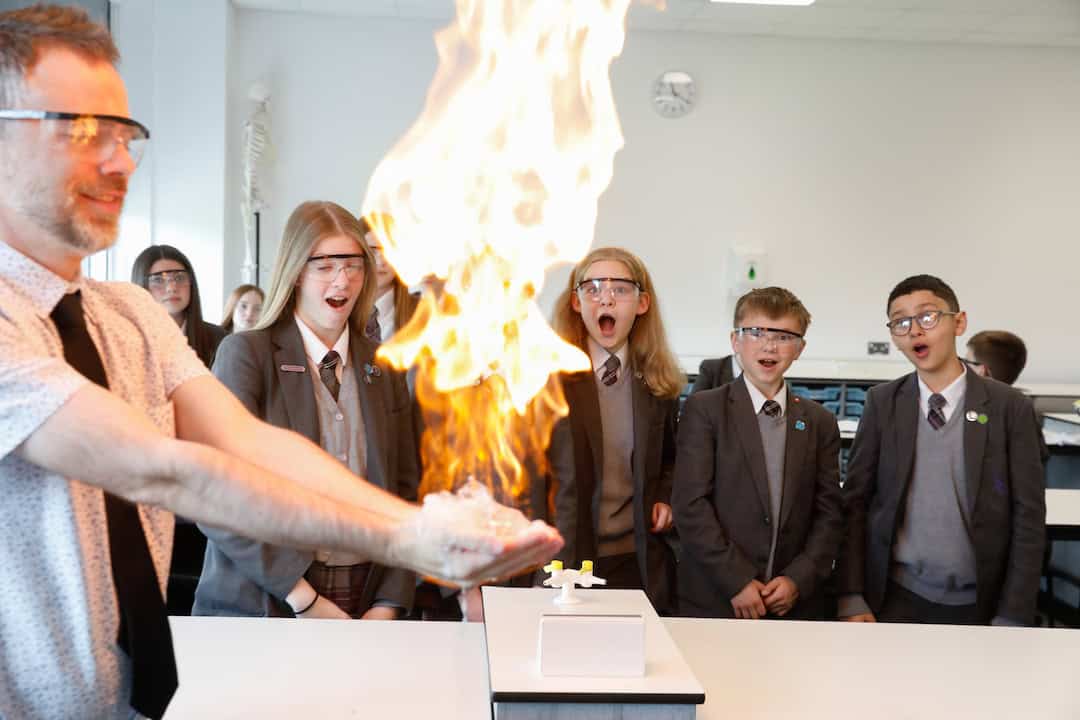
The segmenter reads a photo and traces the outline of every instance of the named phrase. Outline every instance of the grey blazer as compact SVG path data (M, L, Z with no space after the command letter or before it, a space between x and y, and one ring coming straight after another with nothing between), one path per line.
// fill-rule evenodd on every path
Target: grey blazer
M555 523L566 544L558 556L570 566L579 566L582 560L594 560L597 556L597 514L603 469L603 432L595 374L591 371L560 376L570 413L558 423L552 437L550 454L560 459L553 467ZM675 611L675 557L664 536L650 532L652 507L657 502L670 503L672 473L675 457L675 424L677 400L654 397L640 376L635 376L632 387L632 403L634 418L634 447L631 460L634 486L633 505L635 550L647 595L658 612L669 615Z
M680 614L701 617L734 617L730 599L755 578L764 582L774 523L779 524L773 574L789 576L797 585L800 598L787 618L820 619L824 613L823 583L830 573L843 535L844 512L839 477L840 436L835 416L816 402L801 399L788 392L785 417L787 426L781 511L779 518L770 517L769 491L763 444L745 379L741 376L732 383L690 396L680 422L678 452L672 496L674 516L684 546L679 569Z
M698 374L689 393L693 394L705 390L716 388L731 382L735 379L733 358L730 354L722 358L712 358L703 360L700 365Z
M972 508L976 574L976 607L982 623L999 616L1028 625L1034 618L1045 540L1045 486L1040 453L1039 432L1030 401L1018 391L998 381L983 378L968 369L963 414L986 415L987 423L965 421L963 438L968 501ZM849 529L838 568L838 590L842 595L861 593L873 612L878 612L883 604L895 536L900 526L914 463L920 394L915 373L870 389L853 446L845 486Z
M219 346L213 372L253 414L271 424L296 431L318 444L320 437L314 387L303 342L291 312L270 328L230 335ZM259 542L206 526L199 526L208 538L202 574L196 591L193 615L293 617L293 612L283 600L314 561L313 553ZM412 407L404 375L374 361L375 345L357 332L351 333L348 369L356 373L368 451L367 480L405 499L416 501L419 478L419 459L413 432ZM366 585L367 605L381 600L410 609L415 587L415 574L404 570L374 565ZM365 381L365 365L380 367L380 373L370 384ZM282 366L304 367L306 372L284 372Z

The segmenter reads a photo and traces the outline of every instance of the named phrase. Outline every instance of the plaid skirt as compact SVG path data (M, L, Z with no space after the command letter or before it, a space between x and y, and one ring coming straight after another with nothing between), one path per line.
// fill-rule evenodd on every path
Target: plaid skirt
M352 617L359 619L370 607L370 603L363 603L364 591L371 568L371 563L340 566L330 566L315 560L305 574L305 578L319 594L328 599Z

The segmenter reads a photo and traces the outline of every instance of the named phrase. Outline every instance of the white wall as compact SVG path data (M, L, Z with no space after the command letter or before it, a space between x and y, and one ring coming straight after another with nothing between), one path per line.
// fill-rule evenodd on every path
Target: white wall
M196 271L205 320L218 322L223 301L224 269L227 97L228 60L233 11L230 0L132 0L112 5L113 33L122 55L120 70L128 89L132 115L151 128L151 144L131 183L119 240L110 254L110 277L129 280L132 263L141 250L151 244L168 244L177 247L188 257Z
M602 200L596 242L626 246L644 257L656 278L673 346L689 365L702 356L724 353L731 309L727 267L733 243L756 247L768 252L768 281L794 289L815 316L806 358L862 358L868 340L886 340L883 303L894 282L917 271L939 274L954 286L975 330L1002 327L1018 332L1029 344L1028 382L1080 382L1080 326L1075 313L1075 281L1080 263L1080 51L1061 49L920 45L634 32L612 73L627 146L617 157L615 179ZM325 198L357 210L374 165L417 115L436 63L429 24L236 11L229 113L229 146L237 149L249 84L264 79L273 93L276 158L271 183L274 205L264 218L264 279L288 212L302 199ZM661 70L686 69L698 79L699 106L689 116L675 121L659 118L649 106L649 86ZM242 254L237 193L240 161L237 150L228 159L226 287L239 282ZM557 272L544 297L548 304L566 274Z

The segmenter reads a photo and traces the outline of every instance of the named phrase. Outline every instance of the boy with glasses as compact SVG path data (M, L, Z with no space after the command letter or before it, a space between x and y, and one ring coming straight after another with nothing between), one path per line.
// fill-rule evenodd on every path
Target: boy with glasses
M681 615L753 619L769 616L820 620L824 615L823 583L831 570L844 529L839 473L840 438L836 418L819 404L792 395L783 375L803 351L810 315L798 298L785 289L772 287L752 291L737 300L731 343L743 372L733 383L690 395L680 420L672 502L683 549L678 581Z
M915 367L914 373L870 389L853 448L845 488L849 517L848 537L839 566L840 616L855 621L1027 625L1033 620L1045 538L1045 499L1039 437L1031 404L1020 392L966 368L957 354L956 340L966 329L967 320L952 289L938 277L920 275L906 278L893 289L887 300L888 327L896 345Z

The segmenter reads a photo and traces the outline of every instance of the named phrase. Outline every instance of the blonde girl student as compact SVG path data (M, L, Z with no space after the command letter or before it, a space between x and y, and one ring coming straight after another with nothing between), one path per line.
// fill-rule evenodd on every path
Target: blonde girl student
M404 375L375 360L376 344L363 335L375 290L373 258L359 220L332 202L305 202L295 209L287 222L261 320L254 331L227 336L220 347L212 371L256 417L302 434L339 459L356 474L407 500L416 500L420 461L414 438L411 403ZM356 554L322 551L310 552L264 544L204 526L208 541L203 572L196 593L194 614L285 617L393 619L407 612L413 601L415 574L380 565Z
M666 537L673 525L670 499L676 446L674 436L679 394L687 381L668 346L655 287L643 261L628 251L612 246L593 250L572 270L568 285L556 303L552 325L565 339L581 348L591 359L592 370L561 377L570 414L560 422L569 425L569 432L554 432L549 456L572 455L572 462L553 462L553 467L573 467L572 473L555 473L555 521L566 542L561 558L576 567L584 560L594 560L594 573L609 580L608 587L644 589L659 613L675 612L675 558Z

